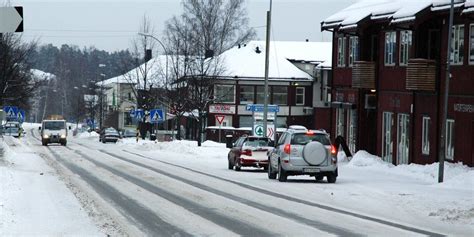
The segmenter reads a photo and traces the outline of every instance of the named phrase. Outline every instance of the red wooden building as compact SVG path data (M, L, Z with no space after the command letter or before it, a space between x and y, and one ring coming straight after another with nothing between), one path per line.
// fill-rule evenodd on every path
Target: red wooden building
M374 3L374 1L361 1L333 15L321 23L322 30L333 31L333 63L331 125L331 133L344 136L352 150L366 150L394 164L416 163L421 164L433 163L439 160L439 149L442 124L443 99L446 74L450 0L421 0L411 2L395 0L388 3ZM448 161L459 162L474 167L474 1L455 0L455 4L452 40L451 73L446 130L446 157Z

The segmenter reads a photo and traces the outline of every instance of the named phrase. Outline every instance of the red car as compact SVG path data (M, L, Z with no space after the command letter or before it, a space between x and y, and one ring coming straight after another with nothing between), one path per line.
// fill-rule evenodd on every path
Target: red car
M251 167L264 168L266 171L268 167L268 158L267 153L273 149L273 142L269 138L249 136L243 136L238 139L233 145L230 150L228 154L228 169L232 169L235 167L235 171L240 171L242 167Z

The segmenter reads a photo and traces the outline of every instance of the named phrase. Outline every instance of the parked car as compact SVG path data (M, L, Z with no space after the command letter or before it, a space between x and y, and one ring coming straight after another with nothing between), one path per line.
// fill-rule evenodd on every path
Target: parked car
M335 147L331 144L329 135L323 130L309 130L302 126L291 126L288 130L281 135L276 147L269 155L269 162L268 175L269 179L277 179L277 175L280 182L285 182L290 175L309 175L314 177L319 181L326 177L329 183L335 183L338 175L336 151Z
M124 129L121 133L122 138L135 138L137 136L137 132L135 130L127 129L125 131Z
M235 142L231 148L228 154L228 169L232 169L235 167L235 171L240 171L242 167L255 167L259 168L263 167L265 171L268 166L268 160L267 156L268 152L273 149L272 144L273 143L269 138L250 136L242 136Z
M16 137L16 138L20 137L23 130L22 131L21 125L20 123L13 121L9 121L11 122L7 122L3 127L3 135Z
M99 138L99 142L105 143L108 142L112 142L116 143L120 138L120 134L118 132L115 128L109 127L111 128L106 128L101 131L100 134Z

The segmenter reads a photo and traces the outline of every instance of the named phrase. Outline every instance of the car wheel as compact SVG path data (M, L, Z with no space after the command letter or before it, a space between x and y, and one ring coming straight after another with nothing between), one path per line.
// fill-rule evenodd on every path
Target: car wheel
M287 175L280 162L279 161L278 168L278 180L281 182L286 182L287 180Z
M316 175L315 177L316 181L322 181L324 178L324 176L320 175Z
M228 169L231 170L233 169L233 165L229 159L228 160Z
M272 168L270 163L269 163L267 168L268 174L268 178L271 179L276 179L277 173L274 172Z
M337 178L338 177L334 174L329 174L331 175L327 175L327 179L328 183L335 183Z
M102 143L105 144L107 142L104 140L102 140Z
M241 166L239 161L235 162L235 171L241 171Z

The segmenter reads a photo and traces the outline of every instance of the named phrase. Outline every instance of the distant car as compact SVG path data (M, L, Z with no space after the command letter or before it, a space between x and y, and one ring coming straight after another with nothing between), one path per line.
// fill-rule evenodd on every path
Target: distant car
M259 168L263 167L264 170L266 170L268 166L268 162L267 153L273 149L272 145L272 141L268 138L251 136L243 136L238 139L233 145L230 150L228 154L228 169L232 169L235 167L235 171L240 171L242 167L255 167Z
M313 176L319 181L326 177L329 183L335 183L338 175L336 151L335 147L331 144L329 136L324 130L309 130L302 126L291 126L288 130L281 135L276 147L269 155L269 162L268 175L269 179L276 179L277 175L280 182L285 182L290 175L308 175Z
M136 131L128 129L127 129L123 131L122 132L121 134L122 138L135 138L137 136Z
M21 126L18 122L10 121L12 122L7 122L3 127L3 134L7 136L12 136L17 138L21 136L22 131Z
M99 142L105 143L108 142L112 142L116 143L120 137L120 135L116 129L111 127L110 128L106 128L101 131L100 134L99 138Z

